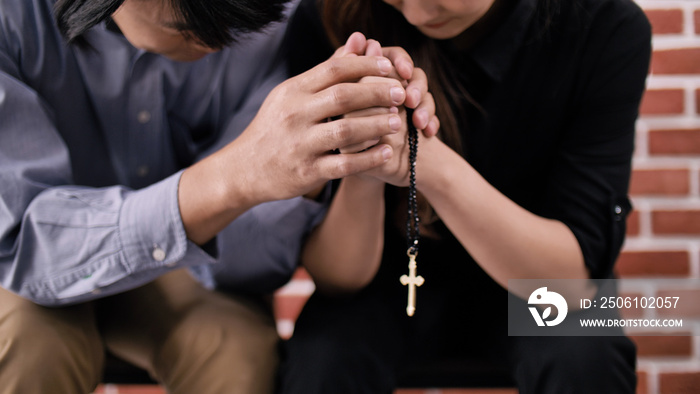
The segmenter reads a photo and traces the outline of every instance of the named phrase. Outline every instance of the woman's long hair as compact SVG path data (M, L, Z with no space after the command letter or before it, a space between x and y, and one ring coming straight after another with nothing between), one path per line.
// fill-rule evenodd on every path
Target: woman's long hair
M471 98L468 91L460 84L459 72L453 63L439 51L435 40L426 36L407 22L403 15L391 6L380 0L318 0L325 29L331 41L336 47L342 44L354 31L359 31L369 38L377 39L383 46L399 46L404 48L412 57L416 65L426 71L430 90L436 102L436 112L441 123L440 137L455 151L462 154L463 137L458 128L468 126L459 124L458 113L463 114L465 101L479 107ZM539 0L536 13L537 22L541 34L545 34L554 22L559 8L559 0Z

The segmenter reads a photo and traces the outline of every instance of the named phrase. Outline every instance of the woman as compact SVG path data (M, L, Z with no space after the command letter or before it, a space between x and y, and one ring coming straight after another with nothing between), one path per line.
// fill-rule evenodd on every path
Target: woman
M403 46L428 75L441 123L440 138L418 138L416 186L422 219L418 273L427 280L418 292L415 317L405 317L406 291L398 279L406 271L406 167L393 159L382 170L342 179L328 215L308 241L301 259L319 288L306 305L287 347L287 359L281 372L283 393L391 392L405 368L415 361L454 355L490 358L509 368L520 393L635 392L635 348L626 337L527 337L507 336L507 281L514 279L609 279L625 234L625 218L631 207L627 198L636 120L650 58L650 28L642 11L630 0L348 0L320 1L319 12L332 43L339 43L356 29L384 44ZM404 140L383 139L403 154L397 160L407 160ZM314 18L315 6L310 0L295 18ZM337 294L360 289L357 293L341 298ZM529 294L512 293L525 300Z

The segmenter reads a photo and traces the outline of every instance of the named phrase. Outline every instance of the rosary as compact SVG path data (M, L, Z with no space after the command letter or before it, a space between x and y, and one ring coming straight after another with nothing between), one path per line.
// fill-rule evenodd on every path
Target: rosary
M406 227L407 235L407 254L409 258L409 275L401 275L400 282L404 285L408 285L408 301L406 311L408 316L413 316L415 310L416 286L420 287L425 281L422 276L416 276L417 265L416 260L420 235L419 226L419 219L417 205L416 176L415 168L416 164L418 137L418 131L412 124L410 111L407 116L409 120L408 133L410 171L409 176L408 207Z

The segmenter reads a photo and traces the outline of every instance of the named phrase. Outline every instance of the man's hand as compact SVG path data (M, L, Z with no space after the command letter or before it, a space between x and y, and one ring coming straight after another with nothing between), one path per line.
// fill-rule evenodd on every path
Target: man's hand
M246 131L230 145L235 152L235 161L244 158L244 169L237 176L242 182L245 192L244 198L249 198L253 204L265 201L283 199L301 195L331 179L342 178L380 165L391 157L391 150L379 147L356 154L333 154L333 150L340 147L380 138L385 135L396 133L400 128L401 120L396 114L390 113L372 117L344 118L328 121L343 114L363 109L377 107L394 107L404 104L406 93L400 81L389 78L377 78L371 83L355 83L366 75L385 76L390 74L393 68L388 60L381 57L358 57L332 58L307 72L285 82L274 89L263 104L258 114Z
M377 139L398 132L402 122L398 115L390 112L372 117L344 118L327 121L340 115L368 108L382 107L389 108L404 105L406 92L401 82L393 78L379 78L370 83L355 83L365 76L386 77L395 72L391 61L384 57L368 56L346 56L332 58L308 71L282 83L269 94L253 121L239 137L222 149L184 171L180 181L179 198L181 215L188 237L196 243L206 242L244 211L262 202L285 199L306 194L328 181L368 170L384 163L391 158L392 150L386 146L377 146L359 153L347 154L333 154L337 148Z

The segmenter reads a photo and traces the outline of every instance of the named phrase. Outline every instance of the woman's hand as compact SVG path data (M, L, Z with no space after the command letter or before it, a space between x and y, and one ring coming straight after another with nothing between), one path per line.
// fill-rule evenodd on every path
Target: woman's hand
M345 45L337 49L333 57L354 56L384 56L391 61L395 68L389 76L401 80L406 91L406 98L404 104L407 108L414 109L412 120L415 127L423 132L426 137L431 137L436 135L439 129L440 123L435 113L435 105L432 95L428 90L428 83L427 76L423 70L415 66L411 58L402 47L382 47L378 41L371 39L366 39L362 33L356 32L349 37Z
M439 127L439 122L435 114L435 104L432 96L427 90L427 77L423 70L415 67L407 53L400 47L384 48L375 40L366 40L362 34L356 32L348 40L345 46L339 49L334 56L355 56L362 51L365 56L389 56L397 72L389 76L399 79L402 83L406 90L406 99L402 107L378 107L361 110L346 114L346 118L382 116L390 115L390 121L400 125L399 133L340 148L340 153L356 153L380 145L386 145L392 149L392 158L382 165L371 170L357 175L362 178L371 178L397 186L407 186L409 177L407 125L406 108L414 108L412 120L415 127L423 131L424 137L433 137ZM372 83L378 81L377 77L364 77L358 83Z

